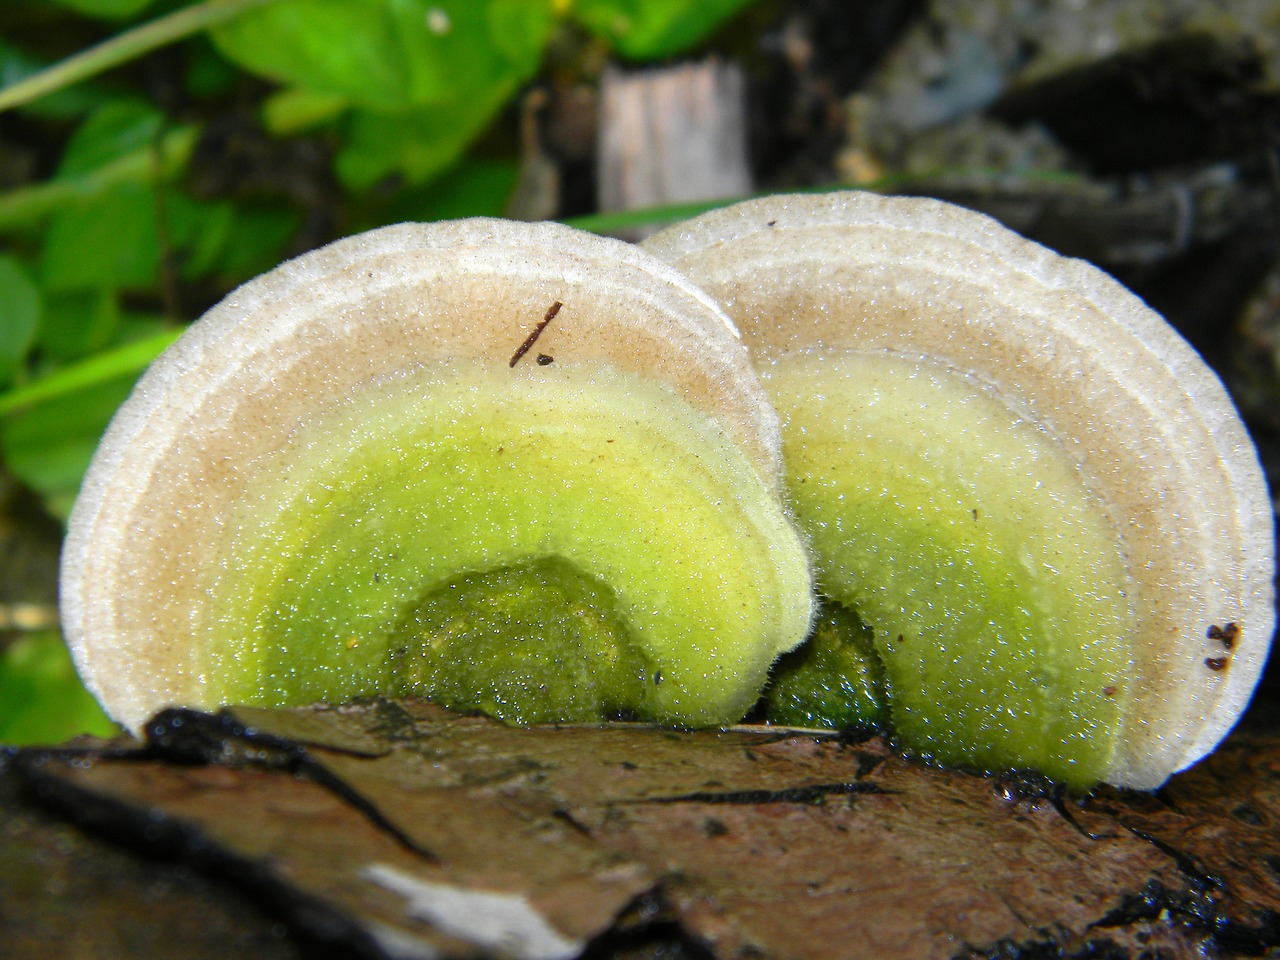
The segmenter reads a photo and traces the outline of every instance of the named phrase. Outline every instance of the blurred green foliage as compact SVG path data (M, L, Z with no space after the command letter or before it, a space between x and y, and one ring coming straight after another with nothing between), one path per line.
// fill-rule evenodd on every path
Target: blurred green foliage
M2 467L36 492L53 515L65 519L100 433L142 369L213 299L302 248L299 238L314 210L287 190L235 189L236 178L253 180L230 149L217 156L219 124L249 107L260 134L286 144L299 137L326 144L335 226L340 233L400 220L501 214L518 177L515 156L466 157L468 149L542 69L546 51L559 32L570 31L603 52L642 62L686 51L751 0L203 0L6 0L0 21L0 104L15 108L0 117L0 454ZM0 649L0 742L49 741L84 730L104 731L104 720L82 690L56 637L30 634ZM162 96L145 57L167 46ZM224 189L200 185L209 163L227 165Z
M110 737L117 729L81 684L60 635L54 632L24 634L0 653L0 743L33 744L56 744L83 733Z

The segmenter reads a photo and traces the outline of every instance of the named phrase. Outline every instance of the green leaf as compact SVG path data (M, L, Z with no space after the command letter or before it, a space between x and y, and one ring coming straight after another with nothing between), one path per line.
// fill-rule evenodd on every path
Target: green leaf
M112 415L128 394L142 369L179 335L179 331L166 329L163 320L155 316L116 313L114 298L100 292L98 306L110 323L110 339L105 348L97 342L87 351L93 354L0 396L0 451L9 470L43 498L51 514L64 518L70 510L84 472ZM96 339L105 335L102 330L94 330ZM57 320L57 310L50 310L52 320ZM66 348L70 353L77 345L69 343Z
M398 193L392 202L376 210L376 222L369 222L368 229L383 223L411 221L423 222L481 216L501 217L518 178L518 165L509 161L485 160L464 160L424 187Z
M185 279L197 279L217 269L228 247L237 242L229 230L234 213L229 203L201 203L177 194L164 197L163 212L158 205L155 188L141 184L123 185L91 202L73 206L54 217L49 227L41 261L43 282L49 291L110 290L148 290L158 285L162 260L167 251ZM247 238L253 244L263 238Z
M126 378L134 378L179 337L182 331L176 329L131 341L117 347L100 352L77 363L66 366L29 383L0 395L0 417L23 409L67 397Z
M241 281L277 263L281 247L297 223L296 215L278 213L275 224L268 225L267 218L246 216L230 201L200 202L179 193L164 199L166 241L173 264L185 281L192 281L208 276L219 276L233 283ZM245 271L234 267L247 257L255 268ZM260 234L255 228L264 228Z
M133 289L150 286L156 278L160 251L156 225L157 212L154 188L146 183L125 183L92 200L69 204L54 216L47 233L41 257L42 281L50 291L81 290L96 288ZM131 100L109 104L86 119L70 140L55 178L69 181L86 178L123 157L142 151L150 152L160 134L165 118L151 106Z
M207 37L202 35L185 44L184 51L186 66L183 76L183 87L191 97L202 100L221 98L225 103L233 99L237 86L243 79L243 73L213 48Z
M0 255L0 387L12 382L34 342L41 314L41 298L39 292L21 263L12 257Z
M220 285L228 287L270 269L280 262L285 246L301 225L302 215L295 208L282 206L248 206L225 201L202 203L179 195L168 200L168 238L173 247L174 262L184 280L191 281L206 277L216 277Z
M65 395L6 418L0 425L0 449L11 472L29 487L39 493L53 516L64 518L68 515L84 473L110 418L131 390L136 375L127 375L85 390Z
M79 126L69 142L59 165L56 177L63 180L79 178L94 173L110 163L134 152L154 146L164 124L164 114L144 102L128 99L107 104L93 113Z
M68 207L54 217L50 224L41 256L41 276L47 290L70 291L102 288L137 290L153 286L157 279L161 251L158 237L155 189L146 184L126 184L93 201Z
M59 3L87 15L107 19L123 19L136 15L153 4L155 0L55 0Z
M170 241L175 245L174 260L184 280L194 280L216 271L226 249L237 240L235 233L235 205L228 201L200 204L184 197L179 199L171 212Z
M233 216L228 203L198 203L170 188L159 198L156 177L171 174L163 133L164 115L146 104L124 100L100 110L82 124L70 142L57 173L56 182L88 182L132 157L139 157L134 179L122 180L82 198L69 195L51 219L41 254L41 277L48 291L105 290L147 290L158 284L163 256L169 254L186 279L196 279L215 269L221 249L231 244L225 228Z
M157 145L149 145L122 156L83 176L61 178L25 186L0 195L0 231L19 232L35 227L70 205L100 197L122 184L150 183L158 179L163 182L175 178L184 169L193 149L198 131L194 126L184 126L165 134Z
M54 367L67 363L108 348L118 335L121 323L121 312L117 298L110 290L99 288L66 292L47 291L44 314L37 343L41 361Z
M57 744L84 732L109 737L119 731L80 682L62 639L56 632L25 634L0 651L0 743L14 745Z
M547 2L543 0L488 0L488 25L494 46L519 75L526 78L536 72L540 64L542 51L554 25L553 8L561 5L562 0Z
M708 211L729 205L745 198L725 198L709 201L695 201L623 211L598 214L589 214L564 219L564 223L575 228L601 234L618 234L641 227L661 227L697 216Z
M336 158L336 170L343 183L354 190L364 190L392 175L400 175L412 186L425 183L455 163L474 138L485 129L514 90L514 81L477 92L472 98L438 106L431 106L396 112L353 111L346 144Z
M234 211L224 242L218 251L216 259L208 264L208 274L222 278L228 285L260 274L277 265L282 258L286 245L302 226L303 214L292 207L237 207Z
M365 105L390 110L465 98L499 83L514 84L534 74L553 21L549 0L279 0L214 28L210 36L221 52L245 68L285 84L308 88L315 93L346 97Z
M572 16L593 32L610 40L623 55L634 59L651 59L665 57L687 50L722 22L747 5L753 0L576 0Z
M266 98L261 109L263 124L269 132L278 136L289 136L330 120L342 113L350 104L349 98L343 96L319 93L303 88L293 88L280 91Z

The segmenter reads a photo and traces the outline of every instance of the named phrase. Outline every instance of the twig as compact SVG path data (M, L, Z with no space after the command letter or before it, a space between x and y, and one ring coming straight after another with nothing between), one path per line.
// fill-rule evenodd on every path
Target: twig
M272 0L206 0L206 2L187 7L129 30L0 90L0 112L20 106L106 71L166 45L234 18L254 6L258 6Z
M509 362L509 367L514 368L519 361L535 343L547 325L556 317L563 305L560 301L555 301L548 310L544 317L516 350Z
M175 178L184 168L191 155L200 130L195 125L183 125L166 134L158 148L162 163L157 174L155 162L156 150L150 145L129 152L87 174L26 185L0 195L0 233L35 226L71 202L96 197L120 184L149 182L156 174L167 181Z

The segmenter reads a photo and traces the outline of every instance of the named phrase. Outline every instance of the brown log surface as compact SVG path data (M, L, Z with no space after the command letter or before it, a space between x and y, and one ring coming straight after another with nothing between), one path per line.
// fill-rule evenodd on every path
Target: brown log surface
M1161 958L1267 954L1280 948L1280 737L1257 715L1214 756L1153 795L1103 789L1083 802L1013 780L931 768L898 756L884 740L742 727L724 731L680 732L635 725L518 729L412 702L377 701L354 706L283 711L168 712L150 727L148 741L11 753L0 776L0 936L12 958L83 955L85 942L110 956L296 956L569 958L650 956L835 958L1070 957Z

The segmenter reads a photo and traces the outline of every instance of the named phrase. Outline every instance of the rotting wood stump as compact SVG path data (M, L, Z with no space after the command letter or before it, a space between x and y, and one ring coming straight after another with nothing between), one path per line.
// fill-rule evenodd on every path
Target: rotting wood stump
M1018 781L935 769L898 757L884 740L742 727L720 732L680 732L639 725L518 729L411 701L377 701L337 708L166 712L149 725L147 740L9 752L0 769L0 937L8 957L110 956L410 957L777 957L781 958L1176 957L1268 954L1280 947L1280 740L1257 711L1219 752L1154 795L1103 789L1081 803Z

